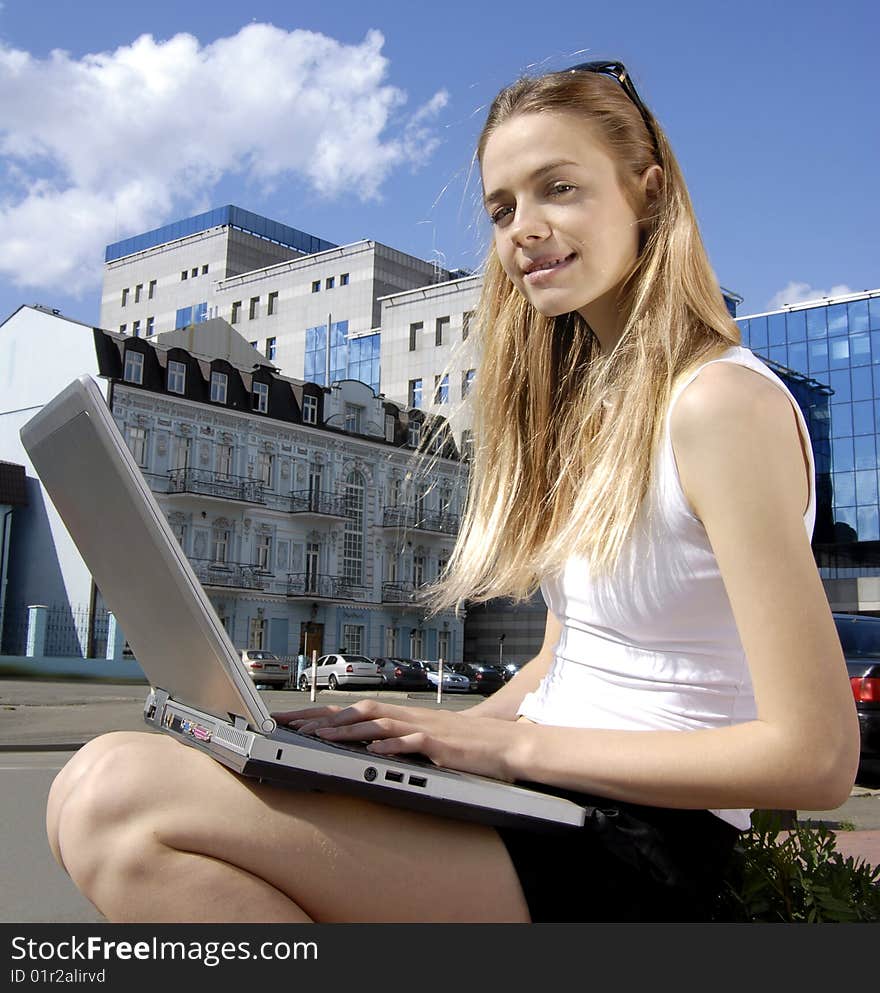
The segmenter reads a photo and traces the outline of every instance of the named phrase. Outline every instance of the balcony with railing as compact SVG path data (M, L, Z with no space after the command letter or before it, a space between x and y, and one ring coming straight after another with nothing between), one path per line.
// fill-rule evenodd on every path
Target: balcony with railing
M385 582L382 586L382 602L387 603L406 604L414 601L418 587L413 582L398 582Z
M289 511L294 514L324 517L345 518L348 514L345 496L332 493L308 490L292 491L286 498Z
M191 558L190 563L201 584L206 587L214 587L235 588L271 592L275 584L273 576L265 570L254 564Z
M414 529L445 534L457 534L460 526L460 516L446 512L425 510L413 505L385 507L383 514L383 527L404 530Z
M262 480L225 474L196 468L180 468L168 471L168 484L166 493L171 494L188 493L253 504L266 505L265 485Z
M294 598L299 597L315 599L338 599L365 602L369 599L367 587L347 577L306 572L287 574L287 596Z

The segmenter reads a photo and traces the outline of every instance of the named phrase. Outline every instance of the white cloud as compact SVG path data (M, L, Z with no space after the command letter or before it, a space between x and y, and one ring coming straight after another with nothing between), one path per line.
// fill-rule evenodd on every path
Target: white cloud
M825 297L842 296L856 292L843 283L832 286L830 290L816 289L804 282L790 281L785 287L774 295L768 303L767 310L781 309L787 305L792 305L809 301L820 300Z
M242 174L271 189L295 178L305 181L318 196L376 198L392 169L423 164L438 144L431 125L448 101L442 90L408 116L402 114L407 95L385 81L389 62L382 55L383 35L371 30L359 45L347 45L317 33L252 23L235 35L204 46L192 35L180 34L161 42L147 34L113 52L87 55L78 60L59 50L43 60L0 44L0 223L4 233L0 272L18 285L59 289L78 294L99 283L105 244L209 205L213 188L225 174Z

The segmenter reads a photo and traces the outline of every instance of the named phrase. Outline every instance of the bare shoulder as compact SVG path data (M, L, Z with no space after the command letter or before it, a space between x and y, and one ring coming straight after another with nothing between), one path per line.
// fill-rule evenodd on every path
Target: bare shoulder
M670 421L670 434L683 489L692 508L702 520L712 506L721 506L734 499L743 507L760 496L776 509L781 499L801 515L809 499L808 467L792 401L780 386L758 372L736 363L720 362L708 366L685 388L673 409Z
M702 369L697 377L684 389L673 409L670 426L675 446L723 430L735 429L738 433L759 430L764 426L790 422L793 417L793 407L788 397L779 386L761 374L745 366L731 362L715 362Z

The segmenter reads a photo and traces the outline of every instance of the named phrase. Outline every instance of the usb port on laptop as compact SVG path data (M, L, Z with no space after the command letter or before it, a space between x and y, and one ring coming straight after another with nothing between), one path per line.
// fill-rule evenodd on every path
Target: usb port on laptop
M428 780L424 777L410 775L407 782L411 785L419 787L425 787Z
M402 773L389 770L385 774L385 779L395 782L403 782L404 777Z

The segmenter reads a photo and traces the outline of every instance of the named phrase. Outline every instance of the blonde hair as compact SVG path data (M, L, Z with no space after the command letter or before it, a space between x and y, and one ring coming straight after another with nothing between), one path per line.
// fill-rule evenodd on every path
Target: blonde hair
M452 606L502 597L523 601L535 592L543 575L559 571L573 552L586 557L594 574L611 571L636 520L650 480L652 456L676 377L703 358L741 340L706 255L684 179L663 132L653 119L656 145L640 113L616 81L592 72L569 72L521 79L495 97L477 148L479 161L494 130L514 115L548 111L576 115L586 122L616 163L621 188L644 223L638 260L621 287L618 305L624 320L622 335L610 354L603 354L591 329L578 313L544 318L517 290L504 271L493 246L489 251L476 321L480 362L472 393L474 447L467 500L458 538L444 575L422 592L431 614ZM637 181L655 162L664 170L660 190L651 204L644 203Z

